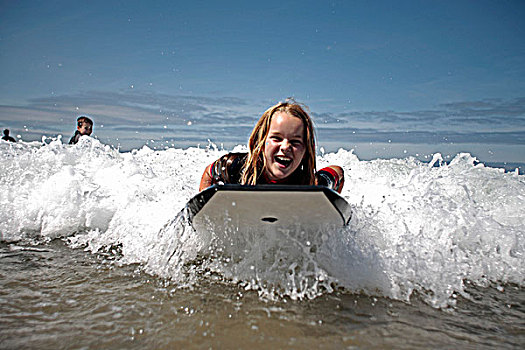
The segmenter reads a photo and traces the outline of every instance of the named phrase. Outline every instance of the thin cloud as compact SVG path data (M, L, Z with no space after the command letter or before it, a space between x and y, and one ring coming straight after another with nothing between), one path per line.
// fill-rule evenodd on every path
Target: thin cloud
M525 130L525 98L519 98L510 100L498 99L489 99L478 101L467 101L450 103L438 105L435 109L406 112L400 111L375 111L315 114L320 127L326 126L330 124L350 124L359 128L375 128L378 132L390 130L405 131L450 131L452 127L456 131L469 132L473 131L480 132Z
M439 132L425 131L385 132L379 132L375 130L370 130L343 128L323 128L318 131L319 138L327 140L331 142L338 141L342 144L348 144L368 142L395 143L439 144L461 144L465 143L474 144L478 143L495 144L520 145L525 145L525 131L519 132L478 132L464 133L447 131L449 132L437 131Z
M248 101L232 97L169 96L171 95L134 92L112 92L92 91L86 93L30 99L26 106L16 106L0 105L0 122L2 126L20 130L24 135L47 134L70 134L75 128L75 122L78 115L89 115L95 120L95 134L107 131L123 131L122 126L127 126L129 131L140 130L146 126L157 126L162 129L164 125L180 125L210 123L229 123L242 124L255 122L259 108Z
M40 140L42 136L71 135L75 129L75 120L78 115L87 114L95 120L95 135L105 142L120 144L122 140L139 139L134 144L153 139L204 142L211 138L215 142L233 142L244 143L262 111L268 107L268 103L256 102L233 97L177 96L136 91L116 92L91 91L85 93L32 99L24 106L0 106L0 127L9 127L14 135L21 134L24 141ZM333 112L312 113L320 141L341 142L341 146L355 142L432 143L491 143L524 145L525 141L525 97L514 99L488 99L477 101L461 101L439 105L434 109L415 111L366 111L337 113Z

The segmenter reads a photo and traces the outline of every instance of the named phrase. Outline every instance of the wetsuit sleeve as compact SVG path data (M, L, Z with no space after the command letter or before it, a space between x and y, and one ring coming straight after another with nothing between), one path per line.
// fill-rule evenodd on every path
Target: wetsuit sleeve
M75 133L71 138L69 142L69 144L76 144L78 141L80 137L81 136L79 131L77 131L79 130L75 131Z
M213 183L236 184L241 182L242 169L247 157L247 153L230 153L223 156L213 163L211 169L211 175L215 182Z
M224 184L239 183L240 179L241 170L246 154L242 153L231 153L225 155L218 159L207 167L202 177L199 189L202 190L214 184Z
M344 174L343 169L337 166L329 166L324 168L323 168L316 173L316 184L321 186L325 186L334 190L341 194L342 189L344 185Z
M212 164L211 164L207 166L201 178L200 184L199 187L199 191L201 191L210 186L213 185L213 179L211 175L211 167L214 165Z
M223 156L206 167L206 168L201 178L201 181L199 187L199 191L201 191L212 185L217 184L225 183L223 176L223 170L224 156Z

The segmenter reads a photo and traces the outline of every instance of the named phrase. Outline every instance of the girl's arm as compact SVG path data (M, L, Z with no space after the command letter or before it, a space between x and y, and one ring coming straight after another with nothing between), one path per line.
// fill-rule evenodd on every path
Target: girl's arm
M199 188L199 191L201 191L210 186L214 184L214 180L211 173L211 169L214 164L213 162L212 164L208 165L205 170L202 176Z
M336 165L332 165L321 169L316 173L316 180L314 184L328 187L340 193L342 191L344 184L344 172L342 168Z

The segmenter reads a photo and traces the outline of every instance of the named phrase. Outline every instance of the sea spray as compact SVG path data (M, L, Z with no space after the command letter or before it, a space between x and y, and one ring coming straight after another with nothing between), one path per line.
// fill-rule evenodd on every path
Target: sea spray
M450 164L438 167L409 158L404 160L378 160L356 164L348 182L360 184L347 189L350 193L346 197L355 204L355 223L365 223L355 229L358 241L375 246L380 260L391 281L392 287L390 296L408 300L414 289L423 294L433 306L443 306L453 304L457 293L465 295L464 280L484 284L488 281L499 281L523 284L523 251L523 236L525 229L525 207L517 204L524 199L525 191L524 177L497 169L486 168L469 155L460 153ZM357 175L358 181L351 181Z
M469 297L464 283L483 285L492 283L524 285L525 176L485 166L467 154L459 154L447 165L437 154L431 163L423 163L414 158L362 161L351 151L343 150L318 156L318 165L337 164L343 166L346 181L342 194L352 205L353 215L349 228L320 233L318 242L296 239L301 232L281 232L261 237L250 236L248 230L237 236L230 234L234 244L218 240L211 230L206 237L197 237L183 217L179 216L189 198L196 194L201 174L207 165L227 151L210 147L154 151L146 147L128 152L120 152L86 136L75 146L64 145L60 139L42 143L0 143L0 231L3 242L65 239L74 247L81 247L92 252L115 252L119 264L138 264L150 274L172 280L174 285L191 285L192 281L216 274L247 289L254 289L264 297L273 296L306 299L337 289L409 300L415 291L434 307L453 306L458 294ZM263 245L266 250L256 250Z

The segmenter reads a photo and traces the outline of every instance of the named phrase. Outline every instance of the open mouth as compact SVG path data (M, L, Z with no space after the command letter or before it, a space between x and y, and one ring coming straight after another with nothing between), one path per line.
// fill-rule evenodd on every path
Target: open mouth
M285 167L289 166L292 162L292 159L288 157L282 156L275 156L275 161L279 164Z

